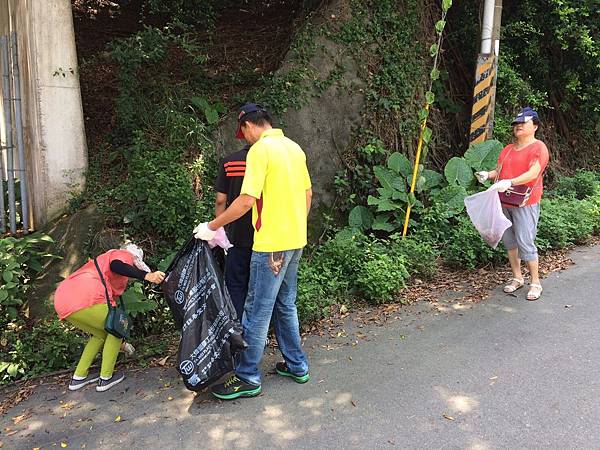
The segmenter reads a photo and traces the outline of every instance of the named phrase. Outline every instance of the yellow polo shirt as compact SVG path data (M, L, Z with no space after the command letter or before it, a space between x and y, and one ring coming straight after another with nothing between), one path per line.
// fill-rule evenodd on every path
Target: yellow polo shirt
M253 250L259 252L273 252L303 248L307 242L307 224L306 191L312 187L307 167L305 154L298 144L286 137L280 129L270 129L263 132L260 138L249 150L246 162L246 170L240 194L249 195L257 199L252 212L255 232Z

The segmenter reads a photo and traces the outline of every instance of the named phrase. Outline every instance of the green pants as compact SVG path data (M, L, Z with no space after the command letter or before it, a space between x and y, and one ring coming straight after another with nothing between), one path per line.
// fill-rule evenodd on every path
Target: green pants
M65 319L78 328L87 333L91 334L91 337L84 349L74 375L81 377L87 377L90 366L102 348L102 359L100 376L106 379L112 376L122 340L108 333L104 330L104 326L108 312L108 308L107 304L98 304L73 313Z

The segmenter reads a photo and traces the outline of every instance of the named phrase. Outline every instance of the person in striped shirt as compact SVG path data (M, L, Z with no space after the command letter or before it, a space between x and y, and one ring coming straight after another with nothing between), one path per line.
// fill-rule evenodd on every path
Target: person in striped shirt
M252 223L252 211L250 210L241 217L226 226L226 233L233 247L228 250L225 262L225 282L238 317L241 323L247 293L250 273L250 263L252 252L254 230ZM246 159L250 146L246 144L242 149L228 155L220 161L219 173L215 183L216 198L215 213L217 217L222 214L239 195L244 177L246 166ZM235 135L239 139L243 139L243 136Z

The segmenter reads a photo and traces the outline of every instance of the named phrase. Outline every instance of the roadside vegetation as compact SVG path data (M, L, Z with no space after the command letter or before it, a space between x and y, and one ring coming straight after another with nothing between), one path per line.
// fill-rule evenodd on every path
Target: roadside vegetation
M548 120L541 129L552 154L550 184L542 203L538 244L543 253L586 242L600 232L600 155L599 42L595 40L600 23L585 2L551 0L545 9L533 0L522 2L519 8L506 7L496 115L497 139L466 149L464 118L468 116L470 93L466 100L456 93L458 72L471 75L475 52L469 45L457 52L457 41L471 42L477 33L477 9L466 2L399 0L347 0L351 17L307 27L319 2L275 2L281 15L286 10L287 41L265 55L261 66L246 68L239 53L226 62L221 51L224 12L236 2L147 0L142 11L147 20L128 36L111 39L100 51L88 52L79 65L88 121L89 170L86 191L70 200L72 213L93 204L102 214L105 227L146 247L150 266L165 268L199 218L212 215L217 158L212 137L228 111L247 98L258 99L278 113L310 103L319 92L336 85L343 88L344 67L337 66L323 79L308 62L316 50L317 35L346 47L363 69L365 107L362 128L353 131L352 147L345 155L345 168L335 179L336 208L321 213L322 231L307 247L299 275L298 310L304 325L328 316L336 304L352 305L354 300L374 304L404 301L397 293L416 280L435 283L438 267L481 268L506 264L503 248L492 250L482 241L464 213L464 197L483 188L475 183L474 171L492 169L502 146L510 140L509 121L520 105L534 105ZM30 318L27 293L46 262L57 257L43 234L22 238L0 238L0 384L71 367L83 342L72 328L52 318ZM158 293L140 283L133 283L123 296L134 318L138 361L166 349L166 340L154 336L176 335L167 306ZM420 124L428 116L425 153L414 194L408 192ZM88 15L108 5L83 0L73 3ZM413 208L408 238L400 238L407 204ZM288 50L296 65L284 73L275 70ZM260 11L261 1L249 1L249 11ZM553 77L558 58L563 69Z

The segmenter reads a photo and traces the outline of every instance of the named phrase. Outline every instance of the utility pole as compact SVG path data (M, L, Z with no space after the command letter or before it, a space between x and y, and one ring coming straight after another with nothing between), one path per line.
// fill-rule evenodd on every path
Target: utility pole
M493 127L495 100L498 59L500 40L500 31L502 7L502 0L484 0L484 8L482 24L480 52L478 56L473 98L470 134L470 144L481 142L492 138Z

